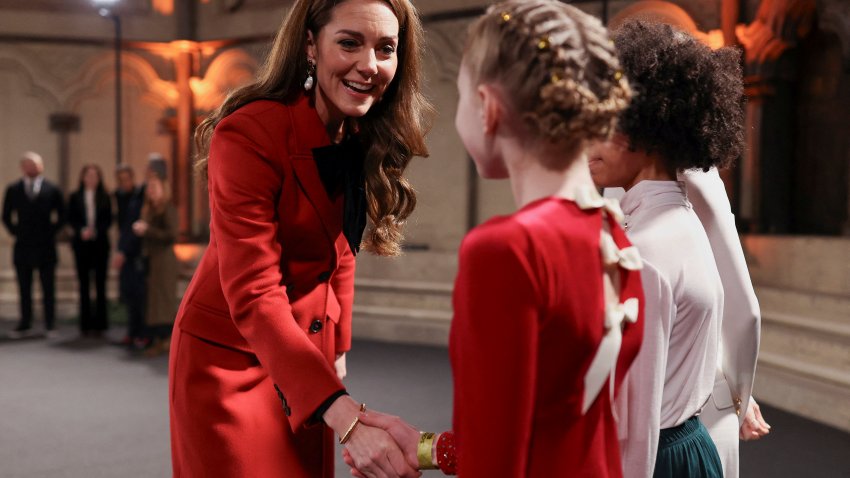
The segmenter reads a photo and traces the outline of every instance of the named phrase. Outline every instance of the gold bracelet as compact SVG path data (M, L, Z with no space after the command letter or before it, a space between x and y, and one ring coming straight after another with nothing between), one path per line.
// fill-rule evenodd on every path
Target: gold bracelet
M360 422L358 415L351 424L344 435L339 438L339 443L343 445L349 440L354 430ZM361 413L366 411L366 407L365 403L361 403L360 408Z
M437 465L433 461L433 453L432 448L435 434L431 432L420 432L420 437L417 450L417 456L420 470L425 470L438 469Z

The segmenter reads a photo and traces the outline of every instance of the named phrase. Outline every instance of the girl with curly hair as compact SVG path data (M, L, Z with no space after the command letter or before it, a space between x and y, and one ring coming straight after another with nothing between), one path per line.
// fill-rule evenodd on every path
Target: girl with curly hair
M422 469L439 467L443 472L464 477L622 477L612 399L638 350L642 336L640 260L618 223L619 207L602 199L594 187L583 151L589 141L606 139L614 130L617 117L626 106L631 92L622 74L608 32L596 18L555 0L512 0L494 5L471 26L458 78L457 129L482 178L509 179L518 210L510 215L494 218L471 231L460 246L450 343L454 387L454 432L421 433L397 418L367 412L360 420L389 430L412 462L417 460Z
M738 51L729 48L713 51L690 36L667 25L633 21L625 24L614 36L625 73L638 93L621 117L618 131L609 142L595 145L590 151L590 169L596 184L603 187L622 187L627 191L622 200L628 234L647 261L642 276L646 297L646 339L617 404L621 414L621 445L626 477L683 476L704 477L724 476L716 445L701 420L713 391L725 393L733 414L730 386L715 390L715 374L722 378L724 370L748 399L751 388L758 337L758 323L743 316L731 332L720 325L724 312L724 288L734 289L733 283L750 283L733 225L722 212L722 201L717 200L719 178L714 168L723 167L739 156L743 146L743 91ZM693 183L702 218L698 217L687 197L685 183L676 180L680 175ZM722 336L731 348L747 341L751 353L732 349L722 358L718 349ZM739 293L734 297L748 303L750 297ZM721 276L717 264L723 264L726 273Z
M234 92L199 128L195 138L205 159L200 167L207 172L211 216L209 245L184 296L174 328L169 369L171 427L174 476L332 478L335 434L370 476L418 476L386 431L358 424L357 416L365 407L346 394L344 357L351 345L354 262L368 218L373 222L366 235L365 248L382 256L399 253L402 226L415 207L415 194L402 174L413 156L426 156L424 137L430 106L421 92L420 72L423 32L415 9L409 0L296 0L282 24L258 80Z

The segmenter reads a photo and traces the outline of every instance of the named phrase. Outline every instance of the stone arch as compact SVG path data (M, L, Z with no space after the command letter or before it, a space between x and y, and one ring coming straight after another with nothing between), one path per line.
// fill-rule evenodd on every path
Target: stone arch
M621 10L610 20L608 25L610 29L615 30L624 23L627 19L636 19L656 21L676 26L690 33L698 33L699 30L694 20L682 7L666 1L656 0L644 0L635 3Z
M15 49L0 49L0 71L11 72L13 76L17 77L22 85L26 88L27 93L37 99L45 105L49 111L58 111L61 107L60 95L57 93L55 85L50 84L44 79L49 78L48 72L43 71L35 64L27 60L27 57Z
M126 81L143 91L142 100L153 104L163 109L169 108L176 105L178 93L173 83L160 79L155 69L142 57L133 53L123 52L122 57L122 80ZM63 102L68 110L75 112L83 101L109 94L105 91L107 86L115 81L115 73L114 54L105 52L96 56L81 68L81 72L77 79L63 96Z
M243 50L234 48L225 51L218 55L208 67L203 78L191 78L191 87L195 96L195 109L203 111L209 111L218 107L223 101L229 92L252 81L255 77L258 67L258 61Z
M716 30L709 32L701 32L692 16L682 7L666 1L656 0L642 0L626 7L618 12L608 23L609 30L617 30L626 20L633 19L647 20L671 25L691 34L696 38L714 48L720 48L724 43L722 31Z
M818 3L818 26L821 30L835 33L839 39L842 49L844 69L850 71L850 3L842 0L820 0Z

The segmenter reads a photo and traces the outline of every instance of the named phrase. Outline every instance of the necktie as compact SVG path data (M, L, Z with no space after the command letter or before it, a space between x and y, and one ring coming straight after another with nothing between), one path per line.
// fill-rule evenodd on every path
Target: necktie
M34 191L34 181L26 181L25 183L26 187L25 188L27 196L31 201L35 196Z

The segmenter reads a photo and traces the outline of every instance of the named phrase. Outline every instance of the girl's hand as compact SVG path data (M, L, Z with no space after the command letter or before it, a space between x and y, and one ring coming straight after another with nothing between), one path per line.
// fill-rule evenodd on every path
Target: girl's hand
M757 440L768 434L771 427L763 418L759 406L751 396L749 403L748 409L745 415L745 418L739 432L739 438L744 441Z

